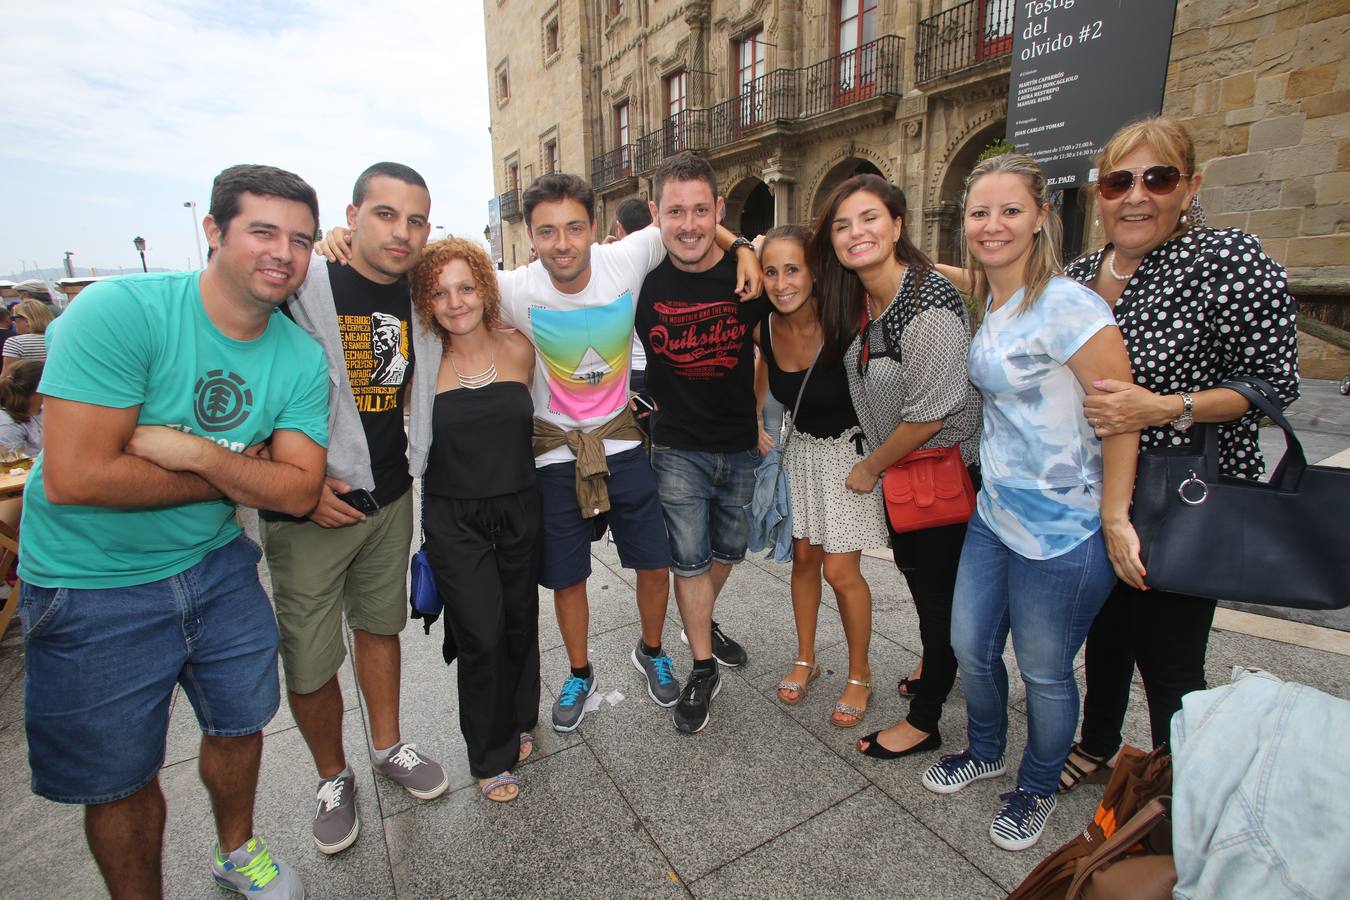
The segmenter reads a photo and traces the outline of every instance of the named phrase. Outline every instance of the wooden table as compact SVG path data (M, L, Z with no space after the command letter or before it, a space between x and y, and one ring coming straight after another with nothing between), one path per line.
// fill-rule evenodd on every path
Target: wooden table
M0 520L0 578L7 574L18 553L18 528ZM29 469L23 469L14 474L6 472L0 475L0 501L15 499L21 497L29 473ZM3 637L17 608L20 594L20 584L16 581L8 596L4 606L0 611L0 639Z

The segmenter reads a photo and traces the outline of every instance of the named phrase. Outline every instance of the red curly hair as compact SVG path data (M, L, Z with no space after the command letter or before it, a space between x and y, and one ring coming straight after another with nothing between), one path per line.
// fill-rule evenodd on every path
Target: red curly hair
M456 259L462 259L467 265L478 292L484 302L483 319L488 328L494 328L500 324L500 296L495 271L485 251L476 242L452 236L426 245L421 258L409 276L413 304L424 325L435 333L445 346L449 344L451 336L436 320L433 309L433 300L442 271L447 264Z

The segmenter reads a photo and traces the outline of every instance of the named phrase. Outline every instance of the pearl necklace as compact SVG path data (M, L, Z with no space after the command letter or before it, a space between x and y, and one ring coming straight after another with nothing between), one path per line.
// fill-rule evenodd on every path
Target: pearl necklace
M1132 278L1133 273L1127 275L1123 275L1117 272L1114 266L1116 258L1116 251L1113 249L1107 259L1107 267L1109 272L1112 277L1119 281L1126 282Z
M462 374L455 365L452 353L445 354L461 386L467 389L476 390L487 386L496 381L498 374L495 364L495 351L493 357L487 369L479 373L467 375Z

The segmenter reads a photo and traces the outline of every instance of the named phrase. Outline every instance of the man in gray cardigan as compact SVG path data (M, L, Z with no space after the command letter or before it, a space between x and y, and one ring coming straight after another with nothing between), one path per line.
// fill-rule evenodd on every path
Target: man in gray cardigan
M347 213L354 249L350 267L313 259L304 287L284 307L288 315L323 346L329 369L329 452L325 485L318 506L303 520L264 511L261 531L271 573L289 705L313 757L320 777L313 831L317 847L327 855L351 846L360 830L355 801L355 776L345 757L342 736L343 700L336 673L344 660L343 614L353 632L356 677L369 714L372 765L421 800L440 796L449 783L441 766L401 738L399 724L401 650L399 636L408 618L406 582L413 529L412 479L424 469L431 428L415 410L431 408L407 396L434 393L440 341L413 313L406 275L418 261L429 234L429 193L422 177L406 166L387 162L374 164L358 178ZM408 440L403 424L405 407L414 411Z

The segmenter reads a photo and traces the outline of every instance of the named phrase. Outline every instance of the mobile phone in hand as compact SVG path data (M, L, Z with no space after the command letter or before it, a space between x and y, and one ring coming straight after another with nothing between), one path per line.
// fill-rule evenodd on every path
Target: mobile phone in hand
M363 489L355 489L344 493L337 494L338 498L363 514L370 515L378 511L380 507L369 490Z
M637 417L644 417L655 411L657 407L654 401L644 393L638 393L633 395L632 399L636 409L636 413Z

